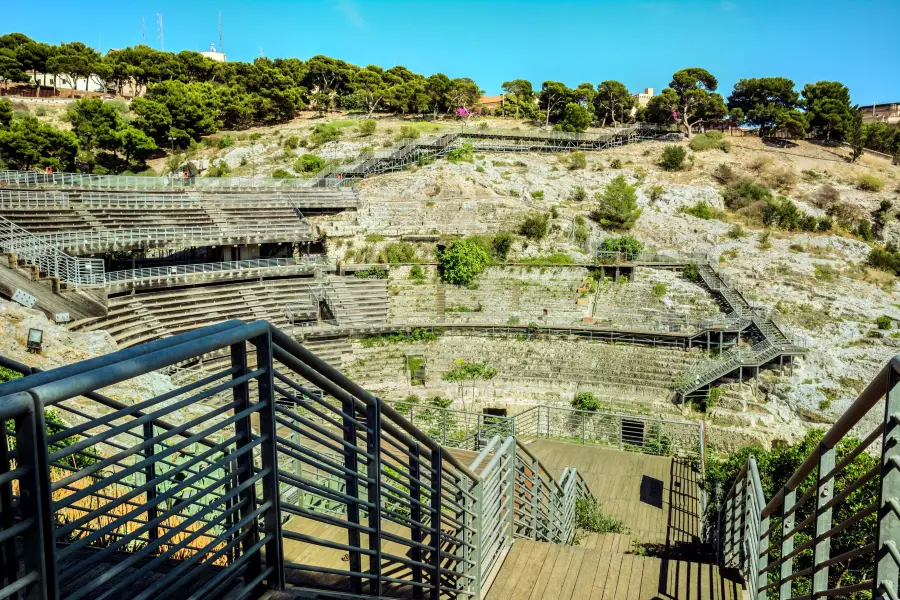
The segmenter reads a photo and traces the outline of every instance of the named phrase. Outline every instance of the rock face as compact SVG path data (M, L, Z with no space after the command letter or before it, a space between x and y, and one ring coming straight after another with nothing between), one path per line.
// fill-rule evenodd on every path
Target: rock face
M117 347L111 336L106 331L82 332L71 332L49 321L42 312L26 308L14 303L0 300L0 355L42 370L49 370L117 351ZM104 394L127 404L134 404L175 389L169 377L158 373L150 373L101 390ZM27 352L27 334L32 327L43 331L42 352L34 354Z

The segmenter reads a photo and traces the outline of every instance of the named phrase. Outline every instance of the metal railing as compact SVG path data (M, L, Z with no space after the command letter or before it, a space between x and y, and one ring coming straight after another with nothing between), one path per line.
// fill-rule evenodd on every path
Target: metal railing
M650 417L580 410L563 406L537 405L514 415L515 435L520 439L540 438L564 440L584 444L604 445L620 450L655 455L677 456L698 458L705 455L704 439L702 425L695 422L674 421Z
M392 408L371 395L268 323L230 321L42 373L0 357L0 365L28 375L0 385L0 515L0 549L4 554L0 598L17 596L76 599L112 596L136 599L254 597L286 586L377 598L412 592L431 598L476 598L514 535L559 541L571 540L575 500L591 492L572 468L558 482L513 438L496 435L469 468ZM220 350L231 354L230 366L149 399L122 402L97 392Z
M0 215L0 251L15 254L17 258L27 264L36 265L41 273L59 278L61 282L77 287L96 286L104 286L104 263L102 259L87 259L70 256L53 243L34 235Z
M775 491L767 503L754 458L749 458L718 508L718 534L721 564L739 568L752 600L828 597L867 597L896 599L900 577L900 553L897 548L900 529L900 354L887 363L836 423L827 431L811 453L793 473L785 474L783 482L769 482ZM862 429L862 440L849 437L854 429Z
M39 239L62 248L97 248L145 244L168 243L200 244L202 242L220 242L224 240L241 240L245 239L283 241L305 239L312 235L313 227L299 222L295 225L272 225L261 223L254 225L204 226L194 227L158 227L43 233L39 235Z
M312 270L326 266L325 258L318 256L299 260L292 258L277 258L219 262L146 268L116 271L110 271L105 274L105 281L107 286L144 282L179 280L235 271L243 271L290 267L304 268Z
M153 177L114 175L97 175L78 173L56 173L50 174L25 171L0 171L0 185L13 186L54 186L84 189L145 190L178 191L187 189L210 190L218 189L255 190L291 189L312 187L323 184L308 178L275 178L262 176L222 178L210 177L185 177L178 175L167 177ZM353 186L352 181L335 179L327 182L329 187Z
M27 210L53 208L69 208L70 204L68 196L62 192L54 191L8 190L0 189L0 209L9 210Z

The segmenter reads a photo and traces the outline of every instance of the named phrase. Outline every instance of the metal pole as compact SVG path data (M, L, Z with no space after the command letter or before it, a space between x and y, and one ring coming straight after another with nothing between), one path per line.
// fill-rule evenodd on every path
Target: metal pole
M828 580L829 566L823 564L830 559L830 552L831 538L819 539L822 534L831 529L832 519L832 509L823 510L823 506L829 502L833 495L833 487L834 479L823 482L822 477L832 471L835 465L835 449L827 448L820 443L818 447L819 456L816 483L816 512L815 531L814 560L812 576L813 584L811 597L815 598L818 592L826 591L829 587Z
M432 588L430 592L430 600L440 600L441 566L441 537L442 503L441 496L443 485L442 468L442 452L432 450L431 479L430 483L432 490L430 501L432 533L431 538L431 568L431 582ZM378 595L381 595L380 577ZM380 551L378 557L380 562Z
M796 489L785 494L785 498L782 507L782 530L781 557L786 556L792 552L794 548L794 536L783 537L794 528L795 516L795 512L787 513L793 509L796 499ZM793 558L784 561L780 566L780 577L783 582L780 587L779 594L779 600L789 600L792 596L792 582L784 580L793 574Z
M366 406L366 440L367 452L371 458L367 462L367 476L371 482L367 486L367 498L373 507L368 509L368 526L372 531L368 536L369 549L372 553L369 557L370 568L369 572L373 577L369 582L370 594L380 598L382 594L381 549L382 538L381 531L381 433L381 417L380 398L374 397L375 402ZM433 456L440 453L432 452Z
M409 489L411 498L415 501L410 503L410 536L412 544L411 549L411 558L414 562L411 567L413 582L424 583L422 575L422 568L419 563L421 563L423 554L421 546L422 540L421 520L421 507L416 501L421 500L420 459L420 452L419 443L416 442L409 447L410 454L409 459L409 478L410 484ZM417 599L422 597L422 587L413 585L413 597Z
M900 446L897 442L900 437L900 426L894 416L900 413L900 357L896 357L891 361L887 384L882 451L882 464L879 501L878 541L874 582L876 588L892 584L895 594L900 580L900 566L894 560L888 549L900 538L900 518L893 508L897 504L900 493L900 472L894 463L900 456Z
M152 458L155 453L155 444L151 444L143 450L144 458L150 461L144 469L145 484L155 480L156 476L155 462L152 462ZM157 506L154 501L156 497L156 487L154 483L146 492L146 499L148 508L147 513L147 522L153 522L158 516ZM143 435L145 443L155 438L153 422L145 422L143 426ZM159 538L159 526L157 525L151 528L148 533L148 537L151 544Z

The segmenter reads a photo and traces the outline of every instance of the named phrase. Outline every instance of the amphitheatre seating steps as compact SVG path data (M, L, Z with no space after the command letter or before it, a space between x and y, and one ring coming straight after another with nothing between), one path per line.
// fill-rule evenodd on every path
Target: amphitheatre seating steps
M215 224L206 211L199 208L184 208L173 207L169 208L146 208L132 209L114 208L90 209L90 214L107 229L137 229L141 228L170 226L175 227L207 227Z
M70 231L88 231L92 229L91 222L81 215L73 208L40 207L33 209L3 209L3 216L17 225L34 234L51 233Z
M449 322L506 324L510 322L570 325L580 324L589 313L588 298L577 291L586 273L586 269L572 268L536 268L502 267L490 268L479 278L477 290L458 286L444 285L444 312L439 311L441 284L434 281L434 267L426 267L426 282L419 285L409 278L409 267L402 267L391 271L390 315L394 322ZM548 311L546 320L544 314L545 307Z
M365 206L361 208L358 217L359 223L367 230L375 230L389 237L411 234L423 234L436 232L465 235L484 233L502 228L515 218L516 208L499 206L495 202L474 200L442 199L433 202L426 197L415 201L367 197Z
M328 303L334 314L340 326L370 326L388 323L388 299L387 282L383 280L352 277L330 276L328 280Z
M593 296L592 316L596 318L607 318L614 322L626 322L629 313L636 313L644 311L657 311L664 316L675 314L688 317L700 318L719 314L720 310L713 298L701 287L684 279L673 271L650 269L636 269L634 279L629 282L619 283L609 280L598 282L596 292ZM655 284L665 284L665 295L659 298L654 295L653 290Z
M279 326L288 324L282 308L292 301L305 301L309 295L309 287L314 281L310 278L286 278L213 286L199 286L175 289L169 288L137 295L112 296L109 300L109 314L104 318L81 323L77 327L86 330L106 329L120 344L133 345L137 336L146 341L145 335L152 335L151 339L194 329L230 319L254 320L265 319ZM142 332L151 317L154 326L147 331ZM138 314L139 308L142 316L139 320L129 319L129 315Z

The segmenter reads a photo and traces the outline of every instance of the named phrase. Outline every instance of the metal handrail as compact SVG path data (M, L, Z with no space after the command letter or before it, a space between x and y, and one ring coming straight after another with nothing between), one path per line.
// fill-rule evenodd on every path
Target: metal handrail
M43 238L35 235L0 215L0 251L13 254L27 264L36 265L41 272L52 277L58 277L61 282L77 287L104 286L104 263L102 259L89 259L73 257L63 251L56 245L47 241Z
M720 549L720 564L740 568L752 600L765 600L768 594L777 592L779 598L795 597L797 584L802 578L814 597L844 597L856 592L887 593L888 598L900 581L900 555L896 548L900 530L900 416L900 354L884 366L853 403L824 435L816 447L767 503L754 457L747 460L714 515ZM872 542L834 556L831 541L868 514L876 516L878 537ZM830 565L869 558L874 577L859 583L841 583L841 578L829 578ZM872 480L879 494L871 505L860 510L844 511L841 522L833 524L832 516L850 495ZM853 447L846 446L839 462L836 450L855 428L873 419L867 419L883 400L884 410L876 426ZM869 454L880 458L868 472L861 475L846 471L858 458ZM812 555L811 566L795 572L794 562L801 551ZM796 536L805 531L808 540L795 547Z
M191 277L192 276L226 272L285 267L321 268L327 264L323 256L298 259L290 258L278 258L220 262L145 268L115 271L105 273L105 281L107 286L131 283L147 280L167 280Z
M275 178L263 176L221 178L209 177L192 177L186 178L180 175L165 177L110 175L96 175L80 173L45 173L25 171L0 171L0 185L23 186L48 186L69 187L81 189L150 190L174 191L190 189L207 190L221 189L226 190L263 190L296 189L319 186L324 184L308 178ZM329 179L327 183L328 187L354 186L351 180Z

